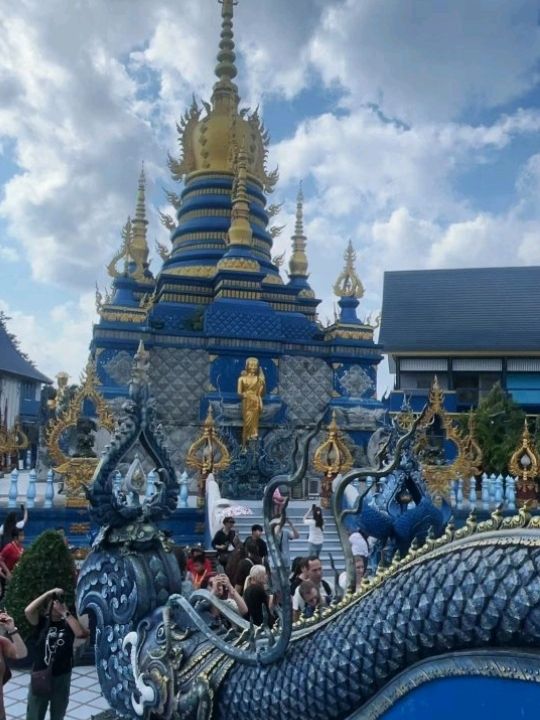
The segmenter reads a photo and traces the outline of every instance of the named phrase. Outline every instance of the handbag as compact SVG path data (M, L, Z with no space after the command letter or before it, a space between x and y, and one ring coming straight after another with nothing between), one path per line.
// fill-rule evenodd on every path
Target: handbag
M31 682L30 684L32 693L39 697L50 697L52 693L52 671L56 649L56 645L54 649L51 653L48 666L46 668L39 670L35 670L31 672ZM45 638L46 638L50 627L51 616L49 612L46 625L43 632Z
M50 697L52 690L52 663L47 668L40 670L32 671L31 676L31 690L33 694L39 697Z

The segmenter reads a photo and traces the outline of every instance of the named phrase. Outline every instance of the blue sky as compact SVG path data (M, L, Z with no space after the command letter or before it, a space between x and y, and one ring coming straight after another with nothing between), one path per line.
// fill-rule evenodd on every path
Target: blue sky
M360 310L365 315L380 309L383 271L389 269L540 264L540 193L540 37L537 0L409 0L239 0L235 22L240 91L245 105L259 105L273 139L271 162L280 166L280 181L271 201L285 203L277 223L288 225L276 242L275 254L289 249L297 185L303 178L311 283L322 302L321 319L332 316L332 289L349 236L358 252L358 272L367 291ZM140 161L145 160L149 185L150 240L168 243L168 233L159 225L157 210L168 211L161 187L178 190L167 176L166 153L176 151L175 124L194 93L201 99L210 97L219 31L219 7L214 0L83 0L77 4L69 0L3 0L0 16L0 255L4 276L0 291L0 307L13 317L12 329L40 369L51 376L63 368L76 377L85 362L94 314L94 284L106 285L105 267L119 243L121 227L133 209Z

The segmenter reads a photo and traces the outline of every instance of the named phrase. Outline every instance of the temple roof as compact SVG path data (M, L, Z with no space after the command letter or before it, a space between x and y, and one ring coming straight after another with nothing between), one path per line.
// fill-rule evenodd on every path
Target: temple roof
M383 303L379 343L383 345L384 351L390 354L432 352L540 352L540 267L506 267L502 268L484 268L385 272L384 278Z
M37 370L29 361L24 358L20 352L15 346L1 322L0 324L0 372L16 375L26 379L33 380L40 383L52 384L51 380Z

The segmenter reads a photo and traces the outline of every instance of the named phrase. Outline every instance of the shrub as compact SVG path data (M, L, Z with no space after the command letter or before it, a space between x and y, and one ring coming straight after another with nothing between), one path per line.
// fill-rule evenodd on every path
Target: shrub
M4 600L7 611L13 616L15 623L23 637L27 638L32 634L33 628L27 621L24 614L25 607L33 600L45 592L56 587L62 588L65 592L67 606L73 606L75 598L75 569L73 560L62 536L56 530L47 530L41 534L23 554L13 571L12 579L7 587Z

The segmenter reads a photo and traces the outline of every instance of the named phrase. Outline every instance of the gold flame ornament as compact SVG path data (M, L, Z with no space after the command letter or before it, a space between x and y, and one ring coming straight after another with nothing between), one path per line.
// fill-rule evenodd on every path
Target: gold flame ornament
M444 443L448 441L455 446L455 457L449 463L435 464L428 462L422 463L422 471L429 489L434 498L447 497L450 492L450 488L453 481L462 478L464 485L464 492L468 492L471 475L477 474L473 460L467 453L467 442L458 428L447 414L444 408L444 392L439 384L437 376L435 376L429 394L429 403L417 432L419 439L417 447L421 453L429 447L429 428L438 420L443 433Z
M186 466L199 471L198 483L197 506L204 508L206 479L210 473L216 473L227 468L230 463L230 455L226 446L217 433L211 406L209 406L208 413L202 428L202 435L190 446L186 458Z
M332 493L332 483L334 478L340 473L350 470L353 465L353 459L351 453L343 439L337 423L335 409L332 414L332 418L327 430L327 437L315 451L313 459L313 467L323 474L321 486L321 506L327 509L330 505L330 500Z
M528 427L527 421L525 418L523 431L519 445L512 455L509 462L508 468L511 474L517 477L517 499L519 506L527 502L536 506L538 498L536 479L539 473L540 458L536 449Z
M70 457L65 454L61 446L61 439L65 432L76 427L78 422L83 416L83 405L88 399L95 407L97 427L113 433L116 423L114 417L107 403L98 390L99 383L95 366L90 360L81 378L81 385L73 397L66 410L60 413L49 427L46 433L46 438L49 454L54 465L53 469L57 473L64 476L66 492L66 507L86 507L87 503L84 492L84 486L90 482L98 462L98 457Z

